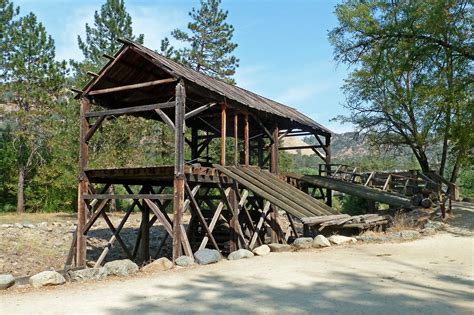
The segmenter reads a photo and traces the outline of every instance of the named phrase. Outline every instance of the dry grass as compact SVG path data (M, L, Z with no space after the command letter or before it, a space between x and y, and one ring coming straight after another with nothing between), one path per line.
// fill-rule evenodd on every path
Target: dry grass
M400 212L396 213L393 219L393 223L391 227L390 228L391 231L397 231L410 230L417 229L417 222L413 218L408 215L404 213Z
M56 222L71 221L75 221L76 217L75 213L25 213L21 214L13 213L0 213L0 224L7 224L27 222L34 224L42 222Z

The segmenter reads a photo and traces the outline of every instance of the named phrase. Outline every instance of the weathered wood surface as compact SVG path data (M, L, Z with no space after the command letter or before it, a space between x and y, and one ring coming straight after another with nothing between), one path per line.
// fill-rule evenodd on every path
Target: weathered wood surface
M142 112L153 111L157 109L171 108L175 106L175 102L167 102L163 103L159 103L147 105L130 107L124 108L115 109L103 111L89 112L85 114L86 118L106 116L117 116L121 115L138 113Z
M91 91L87 94L92 95L97 95L117 92L124 91L141 88L154 86L169 83L176 82L176 78L169 78L165 79L155 80L151 81L128 85L109 88ZM100 76L97 74L95 74L96 77Z
M370 187L364 186L363 185L346 182L338 179L315 175L308 176L297 174L286 174L287 177L306 182L313 185L326 188L361 197L366 199L373 200L395 206L411 207L411 201L409 198L400 196L395 194Z

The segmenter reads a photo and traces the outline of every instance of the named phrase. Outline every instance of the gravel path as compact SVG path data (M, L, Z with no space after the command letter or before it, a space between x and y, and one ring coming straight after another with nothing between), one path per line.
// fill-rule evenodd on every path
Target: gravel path
M472 314L474 308L473 279L474 237L450 233L444 233L412 242L381 244L358 244L345 247L294 253L273 253L268 256L236 261L224 261L215 265L196 267L131 278L84 284L69 284L61 287L20 293L12 291L0 295L0 314L33 313L55 314L68 313L90 313L113 314L147 313L162 314L179 313L240 314L244 313L271 314L302 314L306 313L321 314L347 313L354 314Z

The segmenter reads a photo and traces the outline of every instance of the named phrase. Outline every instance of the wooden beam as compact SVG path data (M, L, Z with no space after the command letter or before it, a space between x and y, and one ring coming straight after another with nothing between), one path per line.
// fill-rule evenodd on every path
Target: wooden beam
M191 209L194 210L194 215L196 215L201 224L212 243L215 248L215 249L219 250L218 244L217 243L212 233L207 224L199 206L194 197L192 193L192 191L187 183L185 181L185 189L189 199L190 199Z
M290 150L307 149L323 148L325 148L319 145L303 145L301 146L297 146L283 147L279 147L278 150Z
M183 221L183 217L185 190L185 183L186 181L184 171L184 148L185 126L184 122L185 106L186 97L184 84L181 80L176 87L176 95L175 100L176 104L175 109L175 160L174 174L173 189L174 193L173 212L173 245L172 258L174 263L179 256L181 256L182 251L181 244L181 226Z
M325 150L326 154L325 159L323 158L326 164L326 166L329 166L328 174L326 175L331 176L330 172L331 170L330 163L331 165L331 136L330 134L325 137L325 143L327 147ZM326 204L331 207L332 207L332 190L327 188L326 193ZM315 149L313 149L317 152L320 152Z
M259 118L255 115L251 113L250 114L252 117L262 129L265 132L272 142L272 144L275 140L274 136L270 132L263 124ZM277 134L277 139L278 137L278 132Z
M226 106L223 102L221 105L221 149L220 164L224 166L225 166L226 162L226 127L227 123L226 118Z
M97 120L87 132L85 136L84 142L88 143L90 139L95 133L99 127L100 127L106 116L102 116L97 119Z
M170 129L172 129L173 133L175 132L175 126L171 119L160 109L158 108L156 108L155 111Z
M254 230L255 230L253 235L249 244L249 249L253 249L257 240L263 224L270 208L270 202L266 201L265 202L262 212L261 210L261 215L256 225Z
M218 205L209 225L209 230L212 232L217 222L218 218L219 218L224 207L224 202L225 201L221 200ZM201 249L205 248L208 242L209 238L208 236L204 236L204 237L199 247L199 249ZM229 187L224 191L225 196L228 196L230 192L231 188Z
M162 200L169 200L173 199L173 195L171 194L84 194L82 199L138 199L146 199L157 200L155 199Z
M104 52L103 57L104 57L110 60L115 60L115 57L112 56L105 53Z
M185 114L185 120L189 119L197 115L202 112L211 108L215 106L218 103L210 103L205 105L204 105L193 110Z
M153 111L157 109L170 108L175 106L175 102L166 102L164 103L159 103L147 105L130 107L110 110L105 111L93 112L89 112L84 116L87 118L93 117L108 116L114 115L115 116L137 113L142 112Z
M167 79L163 79L146 82L128 85L122 86L103 89L90 91L88 94L91 95L97 95L111 93L141 88L159 85L169 83L175 82L178 81L174 78L165 78Z
M98 76L99 78L99 74L95 73L91 71L87 71L87 75L89 75L97 78Z

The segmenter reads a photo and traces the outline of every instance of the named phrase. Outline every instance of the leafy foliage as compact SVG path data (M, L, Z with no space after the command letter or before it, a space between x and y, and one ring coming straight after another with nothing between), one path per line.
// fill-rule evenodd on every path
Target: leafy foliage
M336 7L336 15L341 24L329 33L330 40L334 47L336 60L350 65L354 68L343 87L347 97L347 107L351 112L351 116L338 118L343 122L348 121L356 125L359 133L365 134L375 145L389 147L409 147L417 159L423 171L434 169L427 156L427 149L442 142L440 165L435 165L442 176L448 167L448 159L452 162L451 180L455 181L460 169L469 159L469 149L473 144L472 67L474 56L472 50L472 8L470 1L430 0L426 1L346 1Z

